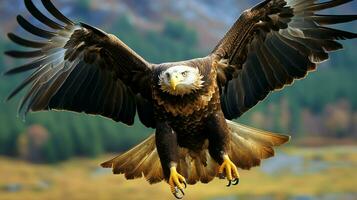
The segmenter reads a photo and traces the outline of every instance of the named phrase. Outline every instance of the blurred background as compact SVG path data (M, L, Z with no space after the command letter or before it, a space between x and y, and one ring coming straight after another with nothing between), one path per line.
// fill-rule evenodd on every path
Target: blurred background
M268 98L242 117L239 122L259 128L292 135L290 144L279 149L275 158L263 162L260 168L241 172L241 185L226 189L224 180L216 180L207 185L198 184L187 189L186 199L219 200L326 200L357 200L357 81L357 40L343 42L346 51L333 53L330 61L324 63L303 81L296 81L294 85L272 94ZM117 176L112 175L110 170L100 169L99 164L118 153L126 150L142 140L154 131L137 123L132 128L100 117L71 113L58 112L29 114L25 119L18 118L16 112L20 97L10 102L3 101L12 89L24 76L0 77L0 199L160 199L173 199L165 182L151 186L143 179L128 182L121 175ZM156 63L181 60L207 55L234 22L241 12L257 3L258 0L83 0L57 0L53 2L64 14L77 21L82 21L114 34L149 61ZM18 47L10 43L5 34L12 31L22 35L23 30L16 25L15 15L21 14L40 27L45 27L30 16L21 0L0 0L0 52ZM331 10L327 13L357 14L357 1L345 6ZM22 63L4 56L0 56L0 72ZM357 22L339 26L350 31L357 32ZM44 10L38 0L34 0L39 9Z

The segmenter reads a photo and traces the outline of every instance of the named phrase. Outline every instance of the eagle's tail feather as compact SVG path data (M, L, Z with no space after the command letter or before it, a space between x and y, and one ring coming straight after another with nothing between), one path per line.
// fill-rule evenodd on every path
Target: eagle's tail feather
M290 136L272 133L267 131L260 130L246 126L227 120L228 126L231 131L230 150L229 154L230 158L239 168L244 169L249 169L255 166L259 166L262 159L266 159L274 156L274 151L273 147L282 145L290 140Z
M152 184L157 183L163 180L164 178L160 161L156 148L155 139L155 135L153 134L142 142L130 150L108 161L101 164L102 167L107 168L112 168L114 174L124 174L126 179L131 179L140 178L143 176Z
M260 165L261 160L274 156L274 151L273 147L281 145L289 141L290 137L285 135L276 134L252 128L227 120L228 125L231 134L229 155L230 159L234 162L237 167L244 169L249 169L252 167ZM151 184L159 182L165 179L163 173L160 161L155 144L155 136L152 135L141 143L127 152L116 157L100 165L106 168L113 168L113 174L124 174L127 179L141 178L143 175ZM197 152L192 152L185 148L179 148L179 159L177 167L178 172L185 177L188 184L194 184L198 182L207 183L218 176L217 171L219 166L211 157L207 149Z

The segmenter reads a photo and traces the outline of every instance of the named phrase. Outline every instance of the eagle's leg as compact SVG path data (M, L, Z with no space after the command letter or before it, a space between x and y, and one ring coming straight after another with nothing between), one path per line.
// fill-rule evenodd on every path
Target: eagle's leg
M156 131L156 145L159 156L166 181L169 183L172 194L178 199L183 198L184 194L183 190L187 187L186 181L184 177L178 173L176 169L178 160L178 149L177 138L176 134L172 128L166 122L162 122L157 124Z
M170 172L169 183L172 194L178 199L180 199L186 194L182 191L187 187L187 184L185 178L177 172L176 167L177 166L172 165L171 169L170 167ZM181 191L181 195L179 194Z
M237 185L239 182L239 175L238 170L236 166L230 159L228 155L229 143L230 139L229 129L227 125L225 120L224 115L220 110L217 113L209 117L207 125L206 130L208 134L209 144L209 152L211 156L220 166L218 170L218 174L222 177L226 177L228 181L228 185L226 186Z
M233 162L230 159L228 155L224 155L223 157L224 161L223 162L219 168L218 174L224 176L224 173L229 182L227 186L236 185L239 183L239 173L237 168Z

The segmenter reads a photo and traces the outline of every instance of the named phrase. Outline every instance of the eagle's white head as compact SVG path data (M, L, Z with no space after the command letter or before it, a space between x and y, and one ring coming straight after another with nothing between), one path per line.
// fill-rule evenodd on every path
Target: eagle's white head
M169 68L161 73L159 77L159 85L161 86L161 90L175 96L183 96L187 94L189 94L203 87L203 82L204 84L203 78L198 69L198 68L180 65L181 66L174 66Z

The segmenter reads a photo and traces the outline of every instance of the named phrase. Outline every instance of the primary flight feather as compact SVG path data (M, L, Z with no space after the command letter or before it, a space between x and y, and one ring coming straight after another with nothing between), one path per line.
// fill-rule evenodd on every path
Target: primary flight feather
M35 7L32 0L24 0L26 7L32 15L51 30L44 30L33 25L19 14L17 18L19 25L28 32L41 38L39 41L32 41L11 33L8 34L9 39L20 45L34 49L29 51L7 51L7 55L16 58L33 58L29 63L9 70L6 75L16 74L31 70L32 74L19 85L10 95L9 100L28 85L29 90L20 103L19 112L23 115L31 111L56 110L65 110L100 115L129 125L133 125L136 112L144 125L156 129L154 134L143 142L127 152L102 164L103 167L113 168L114 173L123 174L130 179L144 176L151 184L165 180L169 183L172 193L178 198L182 198L186 184L194 184L199 181L207 183L217 176L228 178L228 186L238 184L239 180L238 168L249 169L260 164L261 160L275 155L272 147L287 143L289 136L270 133L241 125L228 120L237 118L265 98L271 92L293 83L294 80L304 78L308 72L316 69L316 65L328 59L328 52L341 49L342 45L335 40L356 38L357 34L324 26L357 20L357 15L323 15L316 12L344 4L352 0L334 0L323 2L312 0L266 0L243 13L209 56L186 61L157 64L150 63L141 57L115 36L87 24L73 22L56 9L50 0L41 0L45 8L57 21L52 20Z

